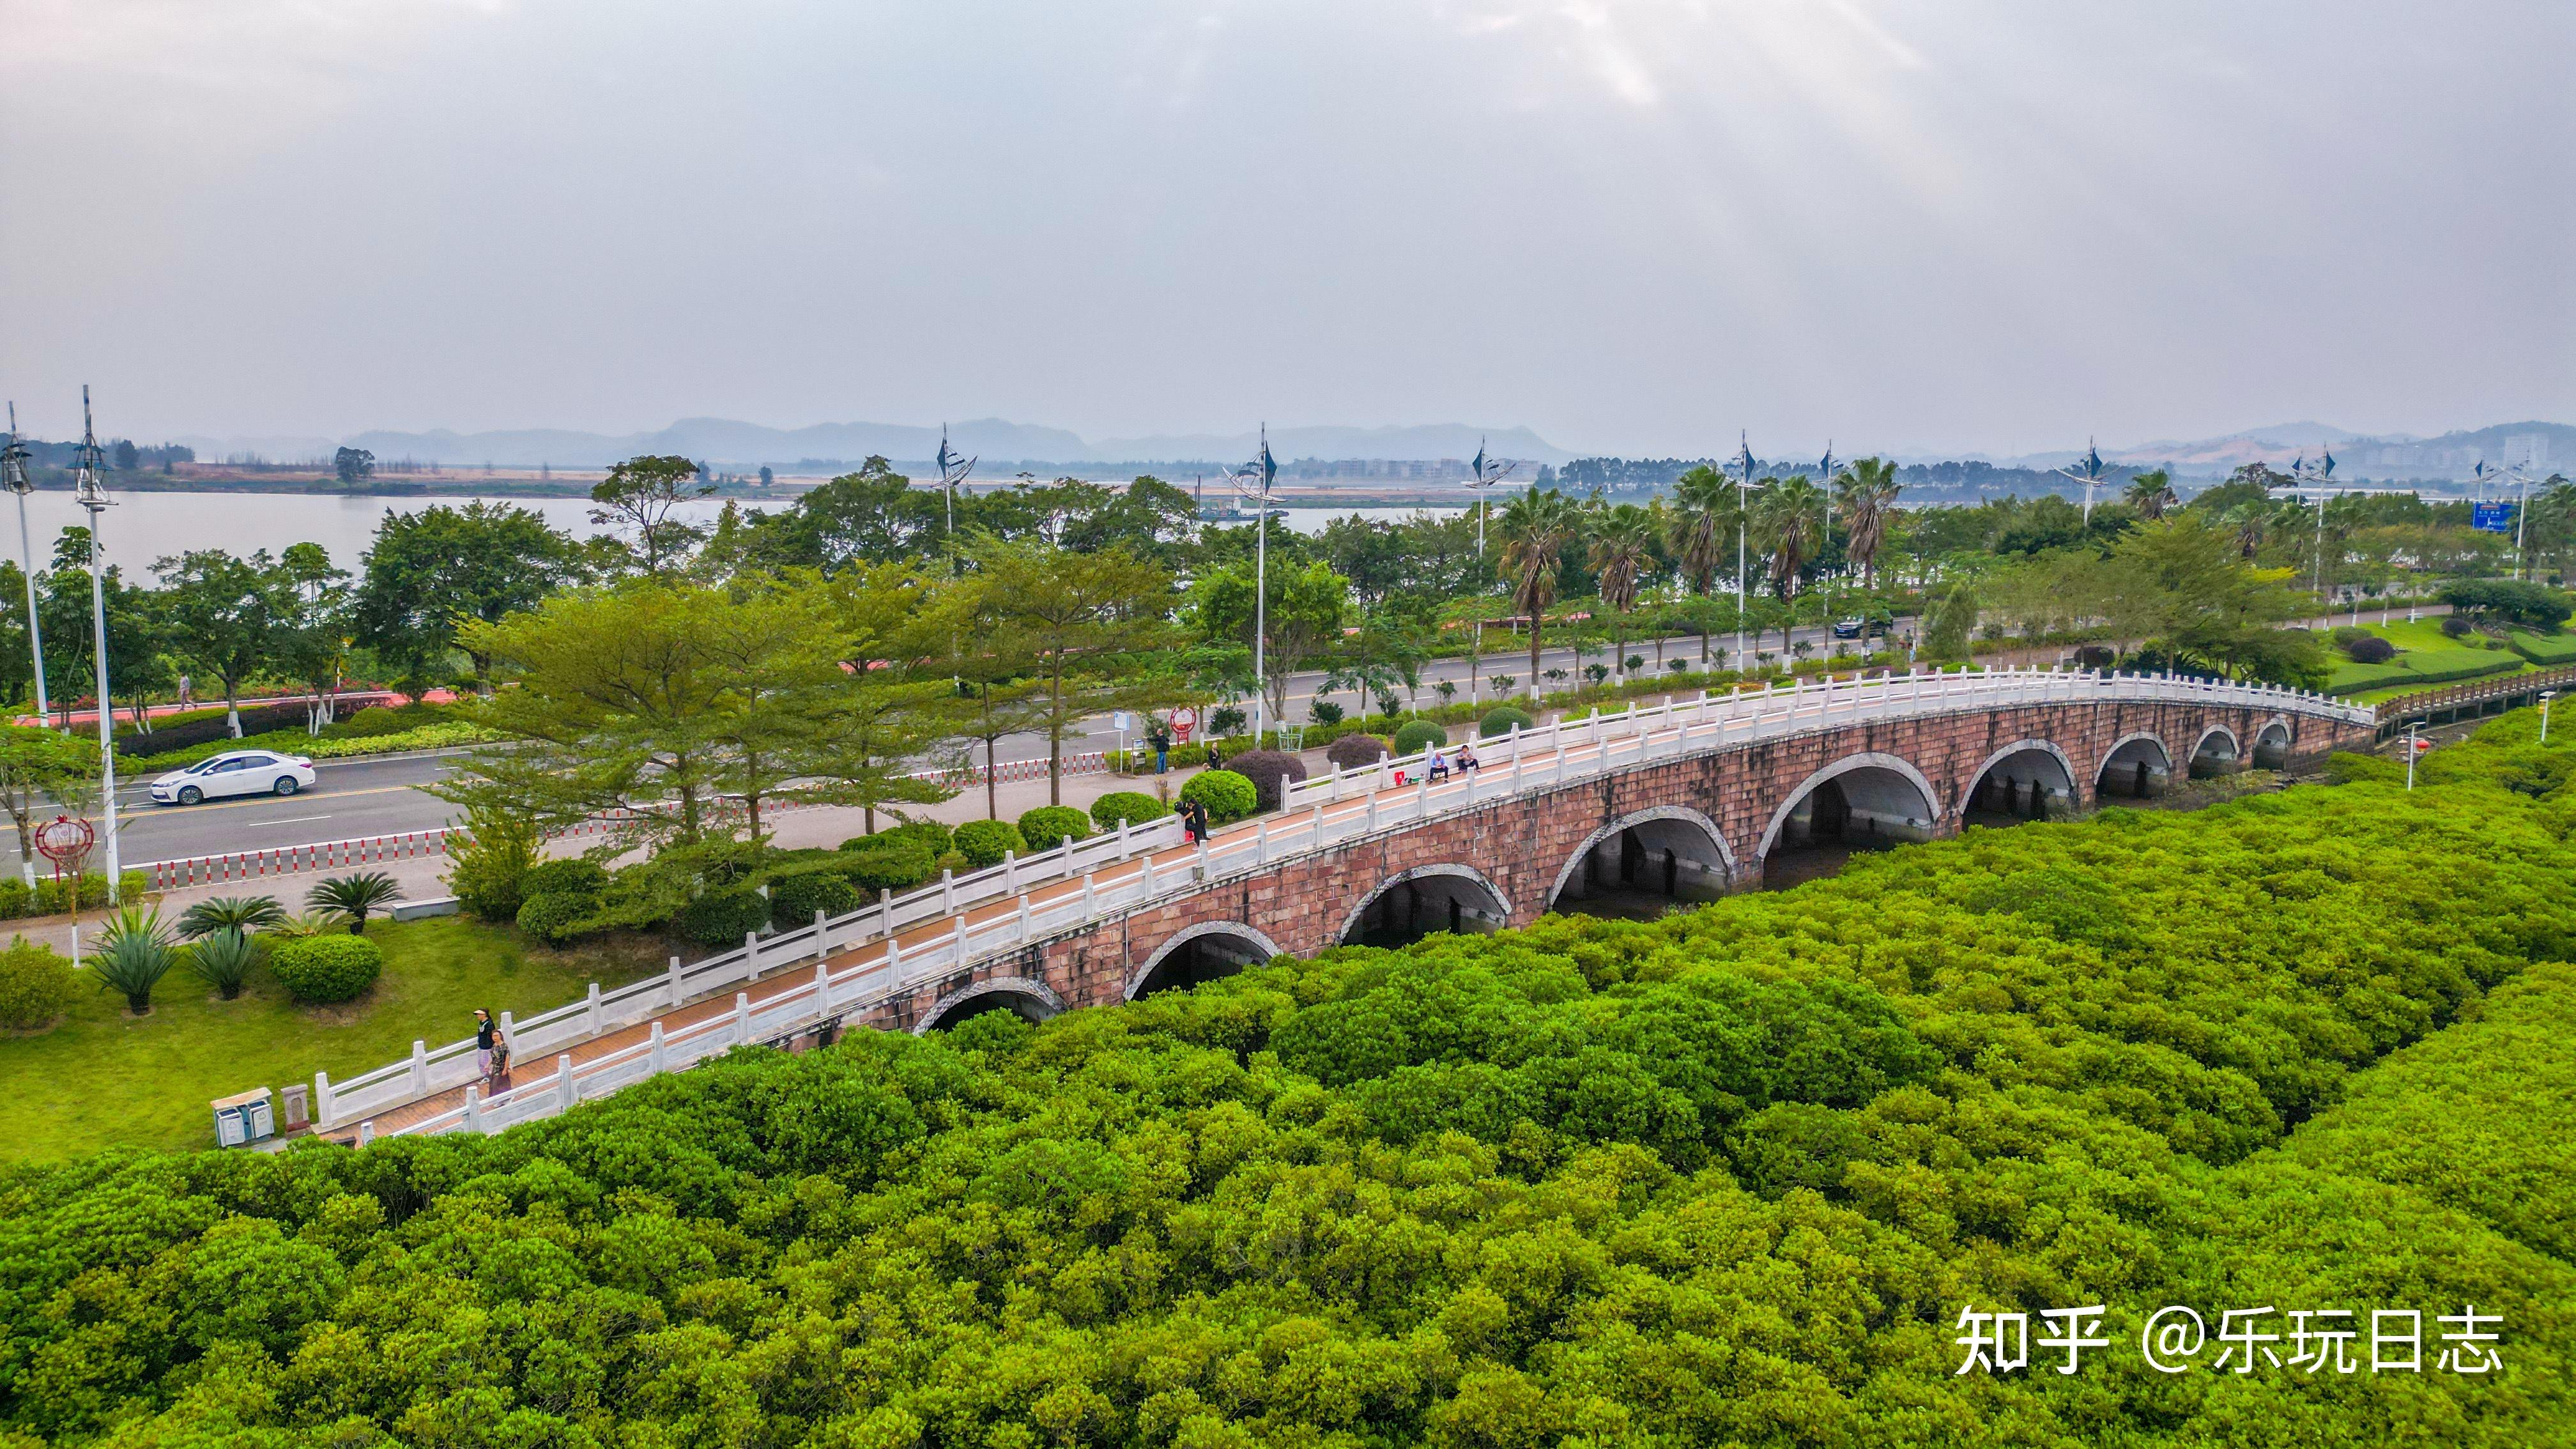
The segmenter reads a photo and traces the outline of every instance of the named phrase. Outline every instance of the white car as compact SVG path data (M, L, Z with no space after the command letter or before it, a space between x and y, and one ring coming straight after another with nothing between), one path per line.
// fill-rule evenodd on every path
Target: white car
M186 769L155 778L148 790L155 804L194 805L206 799L228 796L263 794L290 796L316 783L316 773L309 759L260 751L238 751L217 755Z

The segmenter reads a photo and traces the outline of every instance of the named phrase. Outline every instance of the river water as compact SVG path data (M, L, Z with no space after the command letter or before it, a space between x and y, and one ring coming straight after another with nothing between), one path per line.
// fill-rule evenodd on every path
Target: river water
M154 560L191 549L220 548L242 555L263 547L276 554L289 544L306 541L321 543L339 567L355 571L387 513L416 511L434 504L463 506L471 497L398 497L226 492L119 492L101 527L110 561L135 574L150 570ZM42 567L61 528L87 522L70 492L42 491L26 498L27 523ZM1286 526L1307 534L1319 533L1329 520L1354 514L1376 521L1402 520L1422 511L1450 517L1464 510L1379 507L1342 509L1286 508ZM603 530L589 522L590 503L578 497L500 499L536 511L554 527L584 538ZM0 557L17 555L14 510L0 504ZM699 523L714 519L722 503L710 501L682 506L676 516ZM743 501L747 509L783 507L784 501Z

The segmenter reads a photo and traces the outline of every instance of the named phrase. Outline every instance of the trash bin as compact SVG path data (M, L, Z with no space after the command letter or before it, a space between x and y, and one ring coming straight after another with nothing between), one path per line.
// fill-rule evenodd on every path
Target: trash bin
M275 1131L270 1089L262 1087L233 1096L211 1102L218 1147L242 1147L273 1136Z

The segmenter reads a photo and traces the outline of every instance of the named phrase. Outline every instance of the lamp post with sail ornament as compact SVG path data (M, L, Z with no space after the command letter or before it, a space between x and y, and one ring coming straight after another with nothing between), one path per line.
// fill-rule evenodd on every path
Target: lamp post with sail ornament
M2088 438L2088 452L2071 468L2060 468L2053 471L2084 485L2083 519L2088 526L2094 499L2095 490L2101 479L2105 466L2092 439Z
M103 830L107 895L110 906L120 904L120 859L116 811L116 788L113 728L103 586L104 561L100 525L105 508L112 505L103 484L103 454L96 441L91 419L89 387L83 384L84 429L75 484L77 503L90 514L89 559L93 595L96 710L101 755Z
M44 663L27 507L28 495L35 489L28 470L28 451L18 431L14 401L9 404L9 429L5 444L0 444L0 485L17 496L33 670L33 681L40 722L50 717L50 709Z
M1240 498L1253 503L1257 510L1256 539L1256 624L1254 644L1255 722L1255 748L1263 747L1269 726L1266 680L1266 526L1273 499L1277 467L1266 439L1266 422L1262 427L1258 454L1254 459L1228 473L1229 481Z
M1484 440L1480 437L1479 449L1471 465L1472 477L1463 485L1474 492L1477 506L1479 586L1483 584L1482 574L1486 550L1486 527L1490 504L1486 492L1502 481L1516 467L1515 463L1487 457ZM1482 604L1480 600L1473 628L1467 696L1471 701L1479 697L1477 676L1481 658Z
M1746 435L1740 433L1739 453L1728 467L1737 474L1739 493L1739 555L1737 572L1737 600L1734 668L1740 675L1748 665L1744 627L1748 603L1747 574L1749 563L1749 499L1750 477L1755 465Z

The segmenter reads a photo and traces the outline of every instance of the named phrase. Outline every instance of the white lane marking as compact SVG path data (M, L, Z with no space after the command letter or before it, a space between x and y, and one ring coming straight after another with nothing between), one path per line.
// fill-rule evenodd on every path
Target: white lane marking
M262 828L290 824L317 822L334 818L328 814L309 817L295 817L284 819L241 823L237 828Z

